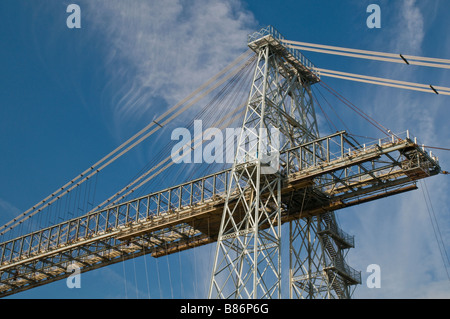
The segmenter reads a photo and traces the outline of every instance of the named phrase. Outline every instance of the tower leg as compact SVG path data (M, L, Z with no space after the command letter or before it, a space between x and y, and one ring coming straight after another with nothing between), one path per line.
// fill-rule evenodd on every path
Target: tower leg
M258 54L245 116L237 147L221 221L210 285L209 298L281 298L281 216L290 210L289 202L283 202L281 188L284 176L315 165L322 157L322 150L313 143L314 150L308 152L300 150L299 154L282 151L316 140L319 136L310 84L316 83L318 79L298 59L299 55L288 51L279 41L280 35L270 29L261 33L248 45ZM304 218L290 222L289 240L290 262L289 290L291 298L343 297L336 283L346 282L342 278L342 251L330 234L329 229L337 229L333 213L326 215ZM280 154L292 154L284 158L280 158ZM339 272L339 278L333 276Z
M277 135L271 126L265 122L266 102L266 91L268 87L269 61L270 50L268 46L259 52L258 61L255 70L250 96L233 166L218 238L215 258L209 294L209 298L281 298L281 257L280 253L281 235L281 177L276 166L272 166L272 161L267 165L267 156L277 156L279 149Z

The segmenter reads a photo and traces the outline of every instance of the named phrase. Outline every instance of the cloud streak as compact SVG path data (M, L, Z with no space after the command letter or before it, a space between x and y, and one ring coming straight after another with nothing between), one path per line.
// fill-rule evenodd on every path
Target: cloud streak
M363 284L356 291L355 296L365 298L446 298L450 297L449 285L430 220L430 210L425 201L425 185L421 182L417 191L383 200L352 210L351 216L356 219L350 226L356 236L357 248L350 253L350 263L362 270ZM371 113L383 118L383 124L394 132L409 129L424 143L437 143L443 136L437 132L440 120L438 103L431 105L430 101L439 101L433 95L412 93L399 90L394 92L389 89L371 87L374 108ZM428 16L416 0L404 0L391 9L397 12L395 29L384 31L384 40L389 39L389 51L423 56L423 43L429 35L426 28ZM425 182L428 188L433 190L431 200L439 198L439 205L437 213L448 212L448 195L444 192L449 186L439 176ZM394 79L416 79L424 74L423 69L406 66L378 68L386 77ZM369 263L379 264L381 268L382 284L381 289L368 289L364 280L369 274L364 271ZM448 222L441 225L444 234L448 234Z
M103 36L106 44L105 51L107 55L106 67L111 76L111 80L107 89L115 95L105 103L110 103L117 121L137 119L147 112L159 113L162 106L173 105L198 87L235 58L246 48L246 37L254 23L253 15L243 9L239 1L198 0L194 1L175 0L159 1L119 1L110 0L106 1L85 2L89 13L87 18L99 31Z

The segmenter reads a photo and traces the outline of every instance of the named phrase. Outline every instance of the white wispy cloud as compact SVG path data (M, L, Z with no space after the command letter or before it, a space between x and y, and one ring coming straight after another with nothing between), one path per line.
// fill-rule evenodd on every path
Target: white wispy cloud
M129 0L131 1L110 0L106 1L86 1L86 18L103 35L105 44L104 48L108 56L106 67L111 77L108 89L115 94L107 103L111 103L117 121L133 120L150 110L154 113L160 113L162 104L166 103L171 106L181 100L237 57L238 53L246 49L246 37L254 24L254 19L252 14L244 10L240 2L236 0L221 1L217 0L205 0L187 1L183 0L147 1Z
M1 226L2 225L19 214L21 212L19 208L16 207L12 204L7 201L0 198L0 210L2 218L0 222Z
M246 11L239 0L167 0L161 1L119 0L80 1L83 12L83 29L92 32L92 36L99 39L98 46L106 58L103 66L98 67L105 70L110 79L103 89L103 106L115 121L111 132L121 138L121 127L133 123L138 123L143 117L146 123L155 118L167 108L177 103L222 69L247 49L247 35L255 30L256 23L252 13ZM185 291L186 295L192 298L206 298L210 279L213 245L183 255L183 265L191 265L195 273L183 273L184 277L191 277L197 280L194 291ZM146 288L137 285L119 272L114 272L114 278L107 271L105 275L110 277L116 282L125 282L125 291L130 296L146 296ZM166 277L161 278L162 289L156 289L156 295L152 292L156 284L156 272L151 274L152 298L160 296L170 298L169 282ZM187 173L195 166L188 166L183 173ZM154 145L159 142L158 137L152 137ZM135 275L135 270L127 266L132 275ZM137 274L143 280L144 272ZM140 265L143 261L139 259L135 262ZM170 140L170 131L165 133Z
M12 203L8 201L1 198L0 199L0 225L4 225L9 222L22 213L22 211ZM8 232L0 237L0 242L2 242L10 239L20 235L20 229L18 232L17 228L12 231Z
M404 0L398 11L400 16L399 22L399 26L401 29L400 36L395 39L392 43L392 48L395 49L395 52L399 52L402 50L406 50L417 53L420 52L425 34L424 27L424 18L420 9L417 5L416 0Z
M431 208L426 206L424 185L418 184L420 190L359 207L350 215L357 220L350 226L356 235L357 251L350 253L350 261L357 264L363 275L363 284L356 292L356 297L375 298L441 298L450 296L450 287L430 219ZM440 106L443 101L430 94L419 94L404 90L395 90L370 87L370 96L374 96L372 106L372 113L394 132L411 129L423 143L431 144L441 142L444 138L439 128L441 123ZM429 16L421 3L414 0L404 0L389 8L397 13L390 16L396 19L395 28L384 33L383 40L389 42L389 51L405 54L422 55L424 41L433 34L426 27ZM435 207L437 217L441 222L444 215L448 211L448 197L447 193L448 183L438 176L426 181L427 188L432 190L431 200L440 199ZM424 75L423 69L410 67L406 66L387 66L377 69L384 77L415 82ZM371 263L379 264L381 268L382 287L378 289L368 289L365 282L368 274L365 267ZM441 229L444 235L449 233L448 223L441 223Z

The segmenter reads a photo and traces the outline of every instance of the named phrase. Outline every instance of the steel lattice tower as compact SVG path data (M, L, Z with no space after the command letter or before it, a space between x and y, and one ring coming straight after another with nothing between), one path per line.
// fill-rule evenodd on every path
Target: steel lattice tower
M319 78L313 67L298 51L287 49L281 42L283 37L270 26L249 36L249 45L258 56L245 116L224 208L213 269L209 298L281 298L281 214L289 210L288 204L281 200L281 188L283 169L287 161L300 161L305 165L312 164L316 156L320 156L320 150L302 157L279 158L279 153L288 149L319 138L318 129L311 92L311 85L318 82ZM344 257L340 246L335 245L328 231L338 229L332 212L316 217L290 221L289 230L290 272L290 298L349 297L349 292L345 281L331 269L336 261L343 263ZM305 199L309 190L305 188L303 192Z

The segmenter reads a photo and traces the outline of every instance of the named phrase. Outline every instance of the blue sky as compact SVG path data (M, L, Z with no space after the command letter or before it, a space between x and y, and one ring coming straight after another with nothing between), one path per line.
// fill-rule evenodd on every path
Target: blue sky
M449 5L446 0L401 0L397 1L353 0L283 1L205 0L129 1L106 0L48 1L2 0L0 6L0 225L31 206L84 170L211 77L245 50L247 34L269 24L273 25L289 40L370 50L433 57L450 58ZM356 246L348 255L349 265L362 271L363 283L355 292L354 298L450 298L450 286L424 199L424 189L428 190L444 243L450 244L449 187L448 176L441 175L425 181L427 186L413 192L337 212L342 228L355 236ZM138 258L82 275L82 289L70 289L61 281L18 294L14 298L205 298L214 244L160 259ZM395 133L410 130L427 145L450 148L448 97L331 79L324 81ZM450 87L447 70L425 68L366 61L307 52L306 56L321 68ZM116 171L103 177L103 184L98 184L96 198L101 200L109 196L136 174L170 138L170 131L163 131L148 143L130 153L126 161L115 166ZM333 100L340 115L355 134L378 137L379 132ZM370 289L365 286L366 269L369 264L380 264L382 288ZM373 3L380 5L382 24L380 29L366 28L367 6ZM81 29L68 29L66 8L72 2L81 7ZM168 186L177 179L175 170L171 176L157 181L153 187ZM449 169L450 155L441 150L438 154L443 169ZM323 117L317 109L322 132L329 130ZM176 124L183 125L187 119L181 118Z

